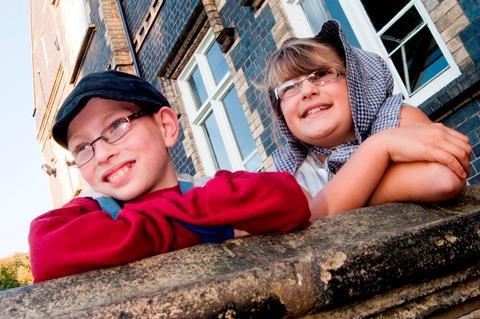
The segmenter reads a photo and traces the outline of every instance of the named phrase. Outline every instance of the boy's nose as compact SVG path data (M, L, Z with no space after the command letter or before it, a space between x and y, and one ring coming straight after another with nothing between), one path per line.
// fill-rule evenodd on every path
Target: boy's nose
M116 146L105 141L106 140L100 139L94 145L95 157L95 161L98 163L102 163L106 162L116 154Z

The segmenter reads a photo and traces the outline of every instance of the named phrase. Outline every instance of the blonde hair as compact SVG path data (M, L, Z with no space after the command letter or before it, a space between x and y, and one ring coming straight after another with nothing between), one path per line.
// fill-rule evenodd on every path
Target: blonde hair
M293 38L284 42L281 47L270 56L267 62L265 84L269 91L287 80L312 73L314 71L333 67L340 71L341 75L345 73L345 62L336 51L333 47L325 43L318 42L317 40L310 38L305 39L297 38Z

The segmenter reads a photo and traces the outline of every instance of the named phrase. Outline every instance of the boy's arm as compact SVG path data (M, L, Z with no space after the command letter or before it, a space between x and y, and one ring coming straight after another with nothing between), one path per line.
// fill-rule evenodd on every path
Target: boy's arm
M391 162L435 162L442 163L460 174L463 170L463 154L468 151L468 146L459 133L440 125L429 124L423 125L409 126L386 130L378 133L368 138L319 193L315 196L311 202L312 219L314 219L344 211L365 206L380 182ZM463 145L466 150L457 145Z
M171 221L159 214L153 214L147 211L139 212L131 208L123 209L118 219L112 219L108 213L102 210L94 200L87 198L76 198L62 208L53 210L34 219L31 224L29 237L30 251L30 259L34 281L37 282L95 269L123 264L159 253L194 245L200 242L198 236L188 231L177 222Z
M87 198L76 199L62 208L54 210L37 218L32 222L29 236L32 271L36 282L99 268L123 264L153 255L194 245L200 243L199 237L183 226L181 222L202 226L229 225L249 233L257 233L273 231L284 232L303 228L308 225L310 214L307 200L292 176L285 173L275 173L219 172L215 178L210 181L203 187L193 188L183 196L173 191L168 191L157 197L138 203L126 203L116 219L112 219L106 212L100 210L96 202Z
M388 168L374 192L368 204L373 205L397 201L417 201L426 202L446 200L451 198L464 191L466 184L466 179L444 165L437 162L416 162L412 163L392 163ZM422 124L432 124L429 118L419 109L411 106L403 106L401 112L400 127L411 125ZM462 161L463 170L468 174L469 162L469 149L467 144L468 140L465 136L465 144L458 147L465 149Z
M309 223L310 214L308 200L300 186L296 182L293 176L287 173L279 172L271 172L253 173L242 171L232 173L227 171L218 171L214 179L209 180L204 187L196 187L182 195L171 192L166 195L161 204L155 207L162 207L162 212L167 216L193 225L204 226L230 225L234 228L253 234L268 232L285 232L305 228Z

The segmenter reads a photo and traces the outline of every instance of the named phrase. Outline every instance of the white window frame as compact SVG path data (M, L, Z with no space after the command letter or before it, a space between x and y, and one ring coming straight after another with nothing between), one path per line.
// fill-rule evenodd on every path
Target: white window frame
M314 36L314 31L312 30L307 18L302 8L301 9L301 4L304 0L285 0L281 2L283 4L285 13L286 13L287 19L294 32L294 36L301 38L310 37Z
M401 77L393 63L389 58L386 50L380 38L374 28L360 0L338 0L362 48L362 49L376 53L384 57L393 75L395 85L394 88L394 93L402 93L405 98L405 102L412 105L418 106L451 82L461 74L460 70L448 48L444 42L425 8L420 0L411 0L409 4L401 11L396 16L414 6L426 24L449 66L448 68L432 79L410 97ZM307 19L300 5L304 0L284 0L283 2L288 19L296 37L310 37L314 35L308 24Z
M205 171L206 175L213 175L218 170L215 166L215 158L212 152L206 132L202 126L207 117L213 112L217 122L218 126L232 170L244 170L245 168L233 131L230 125L228 117L223 105L222 100L234 85L229 69L223 79L216 84L206 56L207 51L211 46L215 40L213 31L210 29L180 75L177 82L179 88L185 105L185 109ZM199 69L208 95L206 100L197 110L188 81L196 67ZM244 160L247 161L259 150L255 148L254 152Z

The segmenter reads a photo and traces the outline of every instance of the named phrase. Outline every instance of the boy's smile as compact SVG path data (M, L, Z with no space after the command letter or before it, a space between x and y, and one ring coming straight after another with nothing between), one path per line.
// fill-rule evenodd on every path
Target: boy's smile
M126 163L122 163L109 170L103 174L102 179L104 181L113 185L120 186L127 181L131 171L134 165L135 165L135 161L127 161Z

